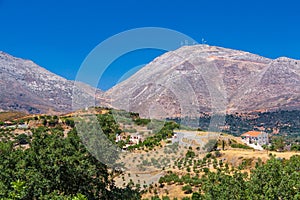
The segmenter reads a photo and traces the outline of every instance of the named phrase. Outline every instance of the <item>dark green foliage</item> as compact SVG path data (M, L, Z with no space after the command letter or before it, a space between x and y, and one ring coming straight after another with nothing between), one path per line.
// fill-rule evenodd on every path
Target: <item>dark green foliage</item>
M293 144L291 148L291 150L296 151L300 151L300 144Z
M197 192L194 192L192 195L192 200L200 200L201 199L201 195Z
M151 122L151 120L150 119L146 119L138 118L134 120L134 123L137 125L141 126L145 126Z
M241 144L237 143L233 143L230 145L232 148L236 148L247 149L253 149L253 148L246 145Z
M109 114L104 114L102 115L98 115L98 122L104 134L108 137L111 142L114 142L116 134L120 134L122 131L119 126L114 119L113 115Z
M206 154L205 157L206 159L207 157L207 159L212 157L212 152L211 154L210 152Z
M273 137L272 139L271 146L271 150L274 150L283 151L285 144L283 137Z
M274 128L279 130L281 135L286 135L285 139L291 141L289 142L293 142L296 140L300 140L300 110L294 110L290 111L286 110L278 110L280 111L259 113L253 113L253 117L242 117L236 114L226 115L226 120L225 125L230 126L229 130L224 131L224 132L235 135L235 136L239 136L243 133L252 130L256 130L257 127L262 127L270 133ZM202 113L200 119L188 119L182 120L190 123L188 124L194 127L201 127L202 130L208 130L211 121L211 117L208 114ZM173 121L174 121L180 124L181 120L179 117L174 119L167 119Z
M195 157L195 152L191 151L193 150L188 150L186 154L186 158L191 158Z
M29 137L25 134L21 134L16 137L16 142L21 145L28 144L29 140Z
M119 157L120 152L117 146L122 144L115 145L115 138L116 134L120 134L122 131L119 126L115 121L112 115L107 113L107 114L95 116L85 116L81 118L75 118L76 124L76 129L80 138L83 143L92 154L94 156L99 160L104 163L105 163L111 167L116 167L115 162Z
M294 156L287 160L280 160L273 157L264 165L258 166L252 173L251 178L249 182L249 195L252 195L253 199L262 199L260 198L269 199L299 199L300 195L300 187L299 183L300 177L300 156Z
M274 200L287 199L300 199L300 186L299 182L300 178L300 155L295 155L290 158L290 160L278 159L273 157L264 164L258 162L255 169L251 171L250 177L247 173L242 172L238 169L233 169L230 173L228 170L228 166L222 167L218 167L216 172L212 172L207 168L202 168L206 173L201 177L191 177L187 175L181 177L169 171L166 176L160 178L160 183L176 183L187 184L181 188L185 191L190 191L191 185L199 187L199 192L193 192L192 199L224 200L225 199L239 199L243 200L256 199L270 199Z
M192 191L192 187L190 185L186 185L182 187L182 191L183 190L185 194L190 194L194 191Z
M47 119L43 119L42 125L43 124L45 126L46 126L48 122L47 123Z
M150 200L162 200L158 197L160 196L155 196L150 198L152 199Z
M33 131L32 141L30 143L30 148L25 149L17 148L13 148L13 142L0 143L0 199L9 197L12 199L72 199L100 199L140 199L139 194L130 188L121 189L116 187L110 178L107 170L107 166L101 163L89 153L81 142L75 130L71 130L66 138L60 129L54 129L40 128Z
M67 125L73 128L75 127L75 123L73 119L68 119L68 117L65 121L66 125Z

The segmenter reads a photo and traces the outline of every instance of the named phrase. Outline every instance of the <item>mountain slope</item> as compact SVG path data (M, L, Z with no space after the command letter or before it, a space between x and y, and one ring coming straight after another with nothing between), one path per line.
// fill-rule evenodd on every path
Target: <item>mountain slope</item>
M65 79L48 71L32 62L32 61L16 58L3 52L0 52L0 109L5 110L15 110L24 111L30 113L41 113L62 112L66 112L72 110L72 95L74 86L74 82ZM82 83L77 83L76 92L80 93L82 97L89 98L93 98L95 95L95 89Z
M110 100L109 105L116 108L125 109L129 111L139 112L142 116L153 117L159 117L198 116L200 112L226 112L230 113L239 112L249 112L257 110L269 110L281 108L288 109L300 108L300 78L299 74L300 70L300 61L293 60L288 58L270 59L246 52L205 45L196 45L194 46L186 46L172 52L169 52L157 58L136 73L128 79L117 85L105 93L105 98Z

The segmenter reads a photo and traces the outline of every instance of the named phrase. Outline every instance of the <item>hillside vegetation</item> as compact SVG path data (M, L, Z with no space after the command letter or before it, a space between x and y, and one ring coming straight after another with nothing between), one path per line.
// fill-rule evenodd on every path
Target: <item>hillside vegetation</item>
M1 123L0 134L0 199L69 199L73 200L84 199L120 199L124 200L145 199L186 199L300 199L300 154L295 152L284 152L256 151L242 144L239 138L223 133L216 139L209 139L203 148L183 146L177 143L171 143L170 138L174 136L174 130L180 130L180 126L174 122L165 122L140 118L138 114L103 108L97 108L59 116L37 115L33 116L12 118L9 126ZM106 165L97 160L92 153L87 150L86 144L93 144L98 151L102 151L106 147L99 139L93 125L89 120L91 116L95 116L104 134L113 145L127 150L125 154L116 154L112 151L106 151L105 156L119 161L116 167ZM141 135L144 139L138 143L132 143L130 139L131 135ZM85 137L79 134L78 128L83 128L87 131ZM78 127L75 122L80 119L87 120ZM192 130L204 137L210 133ZM121 135L121 140L116 142L116 135Z

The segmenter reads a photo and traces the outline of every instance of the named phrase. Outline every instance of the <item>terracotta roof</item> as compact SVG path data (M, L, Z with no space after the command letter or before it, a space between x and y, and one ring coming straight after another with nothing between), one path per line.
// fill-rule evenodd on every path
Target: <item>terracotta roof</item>
M263 132L255 131L249 131L245 133L240 136L247 136L256 137L262 133Z

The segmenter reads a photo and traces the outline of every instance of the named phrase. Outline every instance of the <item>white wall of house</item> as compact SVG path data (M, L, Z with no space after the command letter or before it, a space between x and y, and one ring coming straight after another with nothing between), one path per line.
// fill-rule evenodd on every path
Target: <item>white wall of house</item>
M267 133L263 132L259 135L258 136L257 143L261 145L265 145L269 144L269 138Z
M255 136L242 136L243 141L245 141L245 142L250 144L250 143L254 144L256 143L260 145L268 145L269 143L269 137L267 133L263 132L262 131L259 135Z

